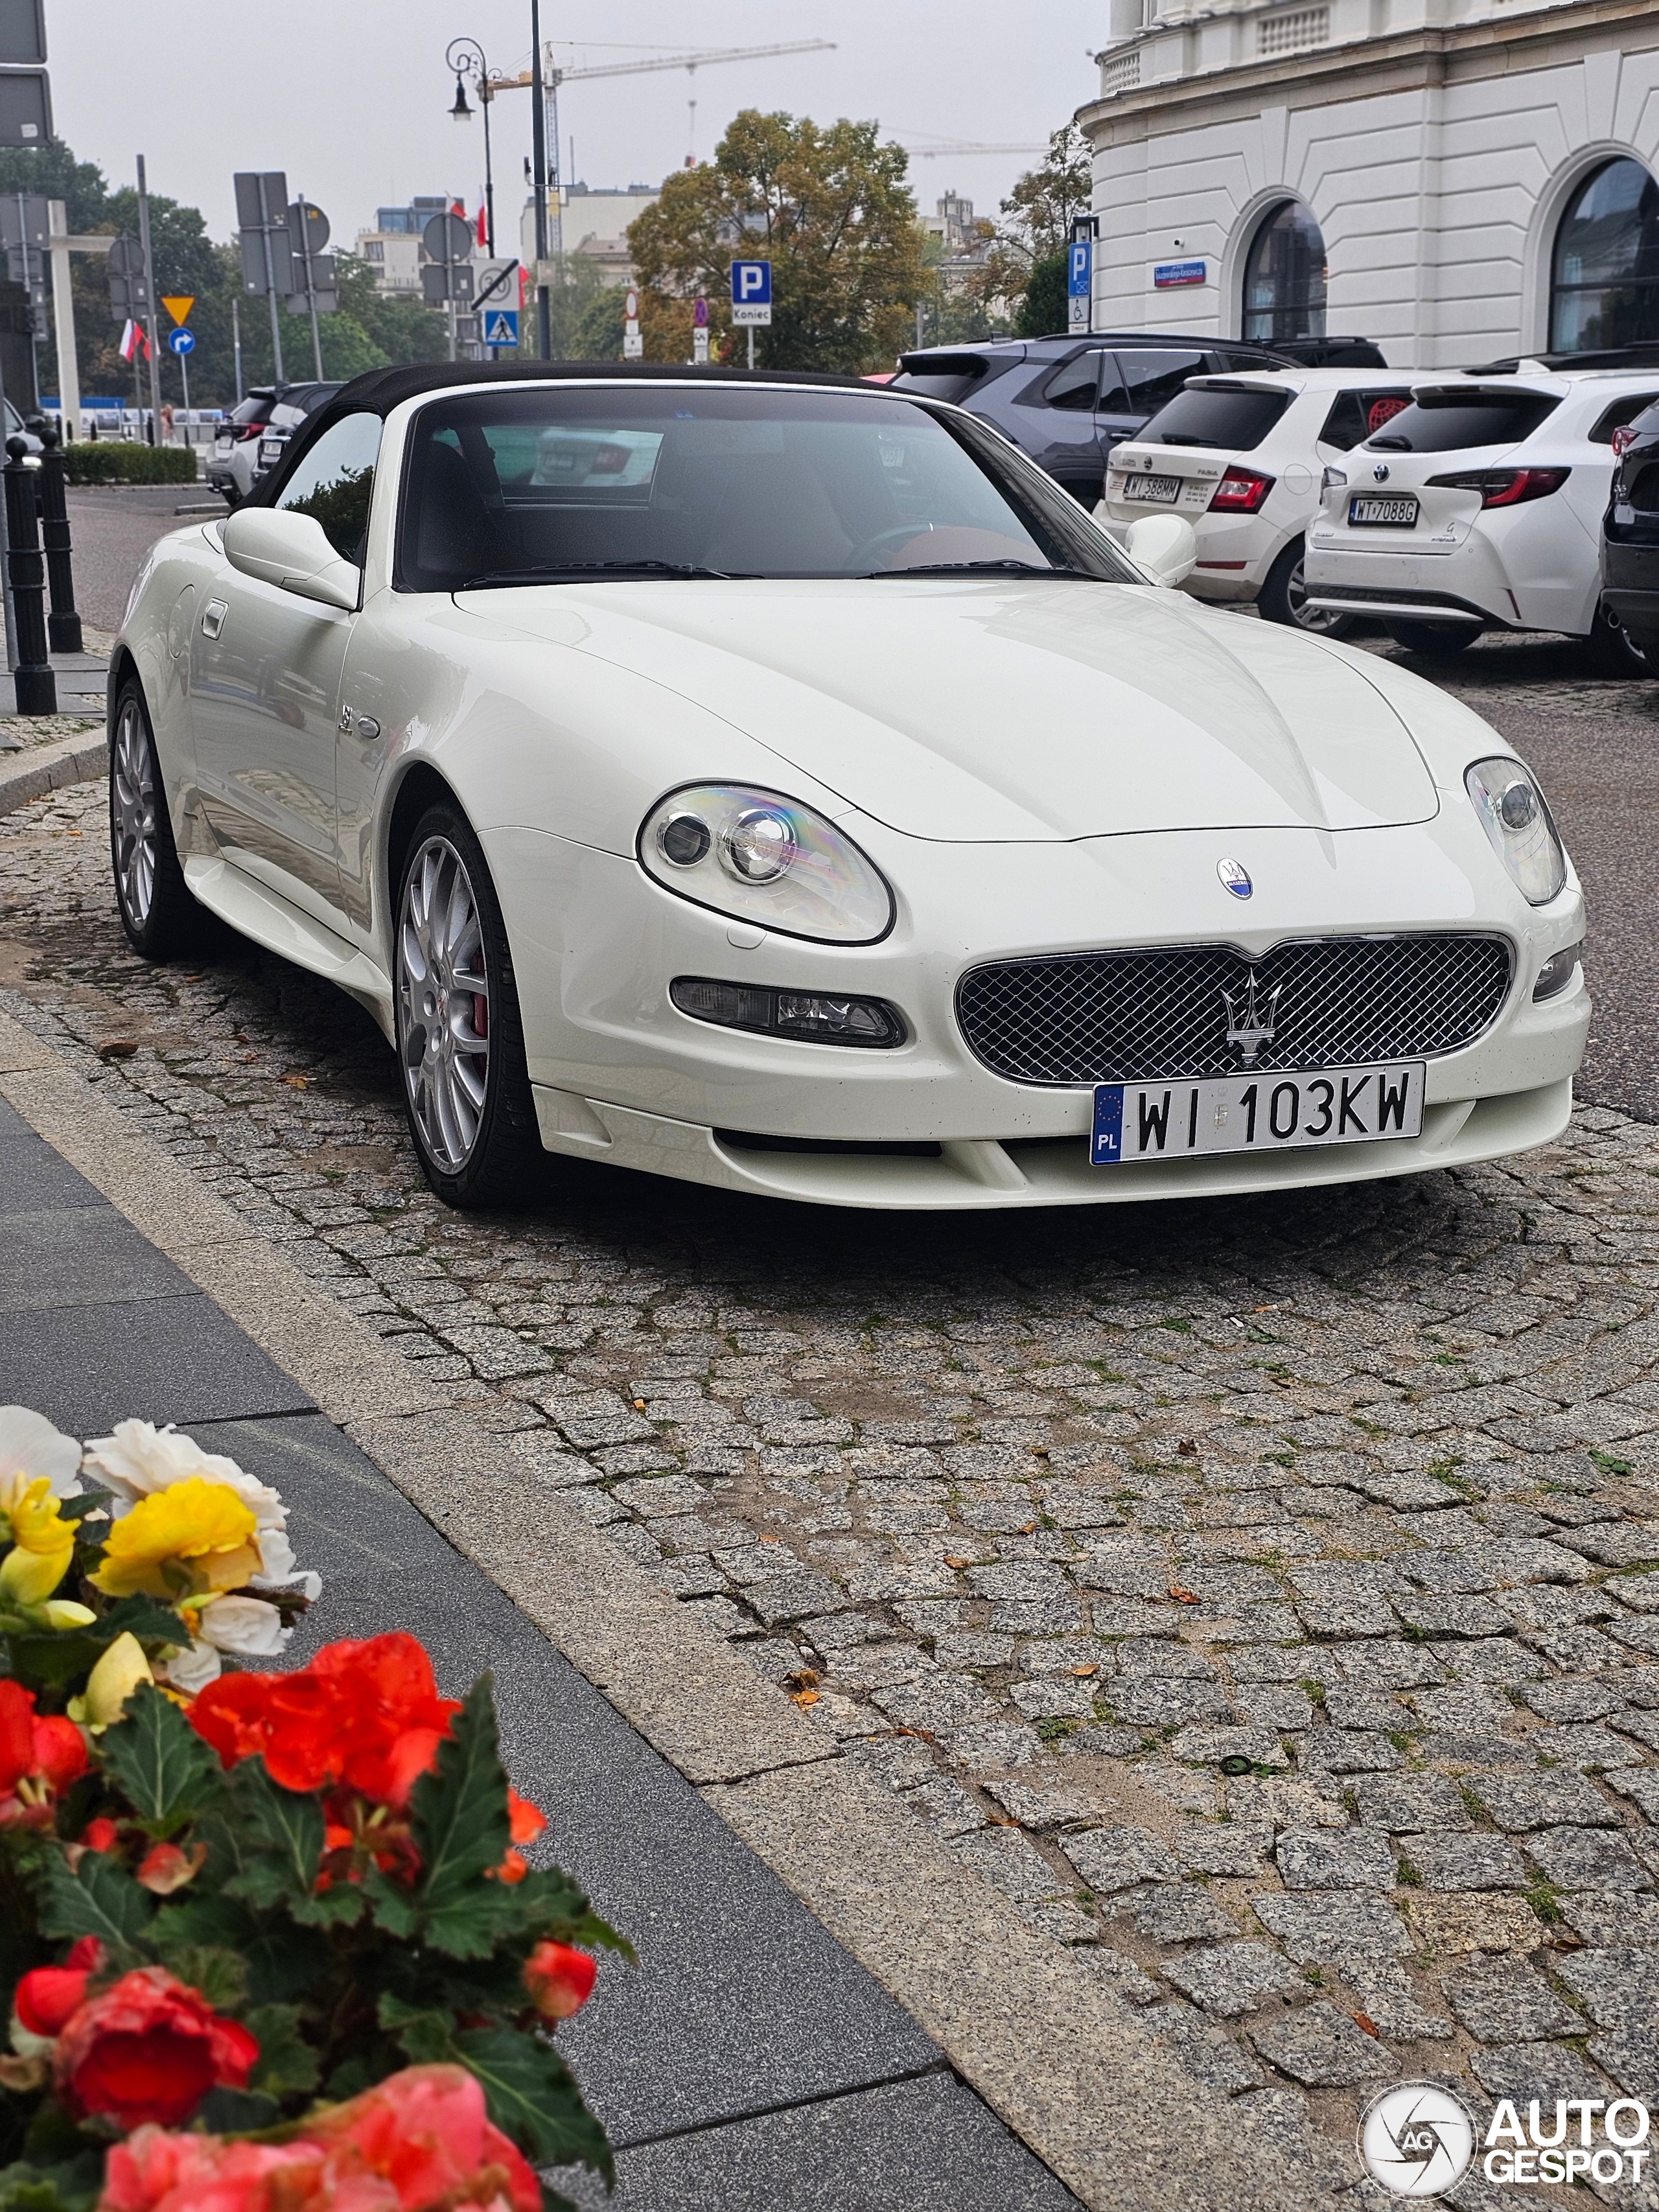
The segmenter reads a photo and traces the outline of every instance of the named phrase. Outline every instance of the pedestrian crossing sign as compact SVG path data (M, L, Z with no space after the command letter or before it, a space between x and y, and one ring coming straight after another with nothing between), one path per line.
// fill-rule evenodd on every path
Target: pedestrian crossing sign
M483 335L484 343L492 346L518 346L520 319L517 311L489 307L483 316Z

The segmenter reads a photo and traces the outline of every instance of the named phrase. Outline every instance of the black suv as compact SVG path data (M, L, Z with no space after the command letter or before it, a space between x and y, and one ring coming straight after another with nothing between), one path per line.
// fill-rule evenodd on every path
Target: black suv
M1613 431L1612 441L1617 459L1602 533L1601 574L1604 607L1638 651L1647 656L1659 673L1659 404L1653 404Z
M996 426L1087 507L1101 496L1108 454L1115 443L1133 435L1195 374L1296 366L1289 358L1250 343L1144 333L1096 334L937 347L904 354L891 386L958 404Z

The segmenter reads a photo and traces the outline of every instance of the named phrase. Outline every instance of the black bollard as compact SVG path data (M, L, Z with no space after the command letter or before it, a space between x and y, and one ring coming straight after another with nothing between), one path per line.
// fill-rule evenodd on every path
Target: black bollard
M51 420L40 419L37 432L44 447L39 475L39 505L51 603L47 623L51 651L58 653L80 653L83 649L82 620L76 607L71 560L72 550L65 496L66 462L58 428Z
M13 603L17 656L15 675L16 711L22 715L49 715L57 713L55 673L50 665L45 608L46 589L45 564L38 536L33 471L26 466L27 440L15 435L6 441L8 459L3 469L9 578Z

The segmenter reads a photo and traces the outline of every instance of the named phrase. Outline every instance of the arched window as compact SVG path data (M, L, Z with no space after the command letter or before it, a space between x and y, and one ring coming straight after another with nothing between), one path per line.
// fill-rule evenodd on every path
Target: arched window
M1556 234L1553 272L1549 345L1553 351L1595 350L1659 337L1659 185L1642 163L1620 157L1596 170L1581 185L1566 208Z
M1249 249L1244 272L1243 337L1271 345L1277 341L1325 336L1327 291L1326 251L1321 231L1307 209L1289 200L1271 210L1260 224Z

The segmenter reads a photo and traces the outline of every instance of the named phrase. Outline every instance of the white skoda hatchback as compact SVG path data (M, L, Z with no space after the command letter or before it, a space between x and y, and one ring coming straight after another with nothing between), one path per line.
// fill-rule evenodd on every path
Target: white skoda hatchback
M1462 652L1488 628L1563 633L1588 639L1608 673L1653 674L1652 665L1610 617L1602 602L1599 569L1601 531L1615 464L1613 434L1659 398L1656 370L1553 371L1542 368L1497 377L1477 372L1417 384L1412 406L1387 422L1352 454L1325 469L1322 510L1310 526L1305 571L1309 608L1324 615L1359 614L1380 619L1398 641L1420 653L1443 655Z
M1177 517L1143 520L1123 555L1072 499L989 427L945 404L840 379L518 365L386 370L343 389L236 514L161 540L138 578L111 666L111 825L116 896L131 943L158 960L187 951L203 908L364 1003L396 1051L414 1144L434 1190L457 1206L520 1200L544 1151L769 1196L880 1207L1036 1206L1268 1189L1451 1167L1546 1142L1565 1126L1589 1011L1577 960L1584 908L1540 791L1507 743L1458 703L1391 662L1206 609L1174 589L1194 550Z
M1198 538L1198 560L1183 588L1195 597L1224 605L1254 601L1262 617L1327 635L1346 635L1355 617L1309 605L1304 576L1305 532L1319 512L1322 471L1405 409L1411 398L1412 373L1382 369L1307 368L1196 376L1136 434L1113 447L1098 517L1119 532L1148 512L1171 511L1190 519Z

